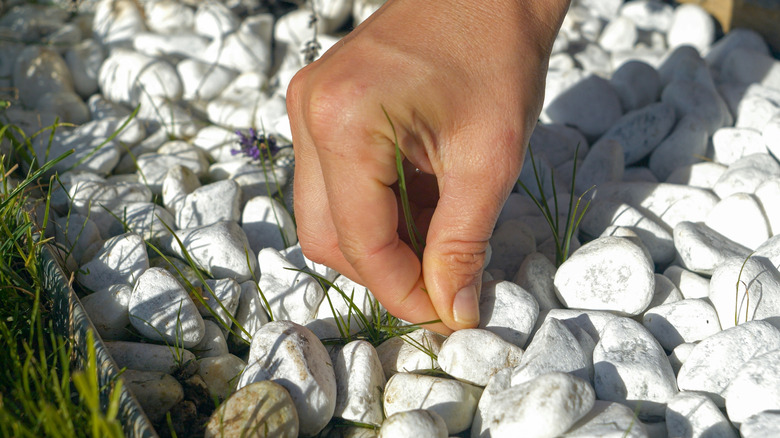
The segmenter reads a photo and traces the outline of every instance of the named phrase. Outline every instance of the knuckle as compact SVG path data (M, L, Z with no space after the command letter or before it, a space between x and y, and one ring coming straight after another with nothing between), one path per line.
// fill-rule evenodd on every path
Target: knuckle
M451 269L453 275L472 276L483 268L486 258L488 241L461 241L450 241L443 246L439 256L440 260Z

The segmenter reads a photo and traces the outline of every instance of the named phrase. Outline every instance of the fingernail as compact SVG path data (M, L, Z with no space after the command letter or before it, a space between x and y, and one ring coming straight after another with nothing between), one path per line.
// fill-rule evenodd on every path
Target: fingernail
M455 296L453 304L453 316L456 322L460 324L472 326L478 324L479 320L479 306L476 288L473 284L460 290Z

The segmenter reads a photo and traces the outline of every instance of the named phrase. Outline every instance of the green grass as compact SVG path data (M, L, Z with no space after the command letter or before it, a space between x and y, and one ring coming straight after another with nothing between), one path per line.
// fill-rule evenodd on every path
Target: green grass
M56 334L53 327L54 313L52 304L44 290L40 254L47 240L43 238L49 218L46 212L38 223L30 211L31 203L46 202L44 211L48 212L48 189L53 179L43 180L43 176L63 155L38 167L28 154L32 140L16 127L0 124L0 141L10 142L16 153L13 158L0 154L0 243L0 345L4 346L0 354L0 436L17 437L119 437L124 435L118 418L120 381L111 389L107 409L101 403L94 346L89 342L87 364L84 370L71 369L71 358L75 356L75 347L67 339ZM16 163L26 155L30 171L24 174ZM12 178L22 182L13 187Z

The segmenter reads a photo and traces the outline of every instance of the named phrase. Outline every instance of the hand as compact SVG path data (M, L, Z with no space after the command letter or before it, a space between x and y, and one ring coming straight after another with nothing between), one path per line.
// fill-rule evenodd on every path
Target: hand
M294 198L299 238L303 251L312 260L327 265L367 287L392 315L417 324L438 319L442 322L426 327L446 334L458 329L476 326L479 321L478 298L488 242L500 210L519 176L528 140L541 110L548 57L569 0L500 0L489 2L462 0L392 0L293 79L286 95L296 159ZM382 107L394 123L401 151L408 161L405 167L414 218L427 244L421 262L409 246L405 223L399 206L393 134Z

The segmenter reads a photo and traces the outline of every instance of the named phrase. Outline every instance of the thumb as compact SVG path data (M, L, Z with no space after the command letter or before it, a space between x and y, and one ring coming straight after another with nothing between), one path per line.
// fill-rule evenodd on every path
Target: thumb
M430 222L423 259L423 277L429 296L442 322L453 330L475 327L479 324L479 296L481 289L481 280L488 244L499 213L517 178L520 160L507 159L506 155L500 160L480 160L472 155L472 159L461 160L451 169L446 169L445 174L439 178L439 200Z

